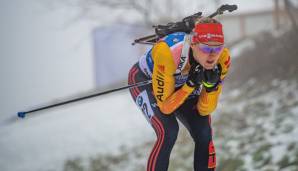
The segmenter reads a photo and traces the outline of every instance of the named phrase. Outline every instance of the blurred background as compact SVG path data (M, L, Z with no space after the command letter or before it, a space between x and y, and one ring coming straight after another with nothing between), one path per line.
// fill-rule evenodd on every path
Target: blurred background
M238 4L238 11L217 17L223 24L227 48L231 49L232 65L231 70L225 82L224 91L216 112L212 114L214 137L219 171L298 171L298 47L298 0L265 0L261 1L219 0L183 1L171 0L49 0L0 0L0 7L0 155L0 171L7 171L123 171L136 171L145 170L147 159L155 140L154 132L132 100L127 90L35 113L22 120L16 118L18 112L92 93L126 85L128 70L150 46L140 45L131 46L134 39L153 33L152 24L165 24L171 21L178 21L187 16L202 10L203 15L211 14L222 4ZM194 146L188 132L181 126L179 136L171 156L170 171L192 171Z

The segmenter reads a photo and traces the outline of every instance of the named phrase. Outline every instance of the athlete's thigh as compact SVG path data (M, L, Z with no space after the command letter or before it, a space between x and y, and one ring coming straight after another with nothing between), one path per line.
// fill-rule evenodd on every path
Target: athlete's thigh
M156 122L160 122L161 125L167 128L168 127L177 127L178 125L176 118L174 115L166 115L162 113L157 105L157 103L153 93L152 84L147 84L147 85L131 88L130 87L130 92L135 102L138 107L142 112L146 118L148 122L152 123L153 117L155 121ZM149 79L145 74L144 75L138 66L139 65L134 65L130 71L129 76L129 84L133 84L139 82L145 81Z
M184 104L177 110L176 115L181 122L189 131L192 135L195 134L197 134L202 131L206 128L209 129L210 125L208 116L201 116L196 108L197 99L193 98L194 99L190 99L186 100Z

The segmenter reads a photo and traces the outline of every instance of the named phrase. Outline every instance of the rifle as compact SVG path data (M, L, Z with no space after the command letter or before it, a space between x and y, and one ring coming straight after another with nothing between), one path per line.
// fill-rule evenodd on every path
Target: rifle
M154 31L155 29L155 34L154 34L136 39L134 41L131 45L140 44L147 44L152 45L157 42L160 38L165 37L165 36L175 32L184 32L190 34L193 29L195 25L195 21L200 18L202 17L202 12L198 12L194 14L186 17L182 19L182 21L175 22L171 22L165 25L153 25ZM232 5L224 4L226 5L221 5L215 12L207 17L212 18L218 15L221 15L226 11L232 12L238 8L237 5Z

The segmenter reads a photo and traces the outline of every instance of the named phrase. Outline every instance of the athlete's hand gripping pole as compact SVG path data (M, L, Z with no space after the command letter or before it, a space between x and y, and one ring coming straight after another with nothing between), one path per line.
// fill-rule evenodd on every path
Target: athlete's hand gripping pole
M200 64L196 63L194 63L191 67L190 72L189 70L189 75L187 79L186 84L190 87L200 87L200 85L201 85L204 78L204 69Z

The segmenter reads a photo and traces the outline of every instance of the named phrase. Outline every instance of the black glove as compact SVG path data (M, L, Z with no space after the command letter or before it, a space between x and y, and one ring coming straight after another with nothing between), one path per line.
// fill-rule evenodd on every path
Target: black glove
M204 74L203 84L207 92L209 92L213 91L217 89L217 85L219 84L220 80L220 73L221 75L220 67L216 66L215 68L208 70L206 70L205 69Z
M188 78L186 82L186 84L190 87L196 87L196 88L200 86L201 85L204 78L204 72L203 72L204 70L202 66L200 64L196 63L192 65L190 70L189 73Z

